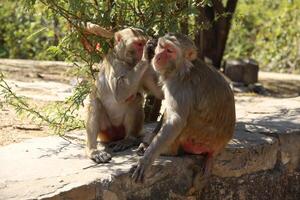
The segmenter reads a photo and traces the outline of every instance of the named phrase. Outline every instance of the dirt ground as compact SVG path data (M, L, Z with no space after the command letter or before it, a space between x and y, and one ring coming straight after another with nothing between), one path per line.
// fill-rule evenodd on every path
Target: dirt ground
M0 70L4 73L7 78L7 81L17 94L28 97L30 100L30 105L35 105L38 109L50 102L57 101L61 101L70 94L74 80L65 74L72 66L61 62L42 62L18 60L14 60L0 59ZM22 141L31 138L41 136L46 136L52 134L47 125L38 125L33 122L26 116L21 117L17 115L13 107L4 104L0 111L0 146L2 146ZM260 72L259 77L259 81L268 92L273 96L277 98L283 98L299 96L300 94L300 75L283 74ZM241 93L236 96L251 95L258 95L253 93ZM3 102L3 96L0 95L0 102Z
M40 62L32 61L0 59L0 71L4 73L7 82L12 89L19 95L27 97L30 99L29 104L34 106L38 109L51 102L58 101L62 101L64 97L68 96L71 87L69 83L73 80L65 74L71 66L61 62ZM53 134L46 124L39 125L26 116L21 116L17 115L15 109L11 106L4 103L2 109L0 106L0 146L7 145L13 143L20 142L26 139L41 136L46 136ZM4 101L3 96L0 95L0 102Z
M45 136L49 135L49 131L47 126L45 125L37 125L33 123L30 119L26 118L22 118L16 114L14 109L10 106L4 105L5 106L1 109L0 110L0 116L1 120L0 125L0 146L7 145L11 143L15 143L27 139L40 136Z

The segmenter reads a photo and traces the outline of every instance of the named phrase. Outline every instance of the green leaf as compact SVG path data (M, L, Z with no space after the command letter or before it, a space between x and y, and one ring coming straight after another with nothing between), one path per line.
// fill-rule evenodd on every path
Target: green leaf
M49 28L45 27L44 27L42 28L37 31L33 33L26 37L28 38L25 39L30 40L34 37L35 37L39 34Z

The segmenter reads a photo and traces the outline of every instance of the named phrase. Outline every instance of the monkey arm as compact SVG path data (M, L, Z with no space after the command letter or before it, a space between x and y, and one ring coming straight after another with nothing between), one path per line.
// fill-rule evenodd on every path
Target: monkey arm
M181 116L176 113L170 113L172 114L168 114L169 118L167 118L160 131L153 139L146 151L144 155L145 159L149 159L152 162L158 157L165 147L169 147L175 140L180 134L186 123L186 117Z
M113 94L117 102L124 102L128 99L133 96L138 92L140 85L141 80L143 75L148 67L149 63L146 61L140 61L133 69L125 71L121 69L119 70L114 70L116 71L120 71L120 73L113 74L111 75L110 84ZM124 69L124 66L119 66L120 68L123 67Z
M136 182L143 182L144 176L144 175L150 167L153 162L160 154L164 149L166 147L170 146L180 134L185 125L187 120L187 115L185 111L185 113L171 112L166 115L171 116L166 119L166 121L163 125L161 130L153 140L145 152L143 157L140 158L136 167L133 172L132 177Z
M145 134L142 140L142 144L141 142L140 144L136 151L137 155L143 156L147 148L152 141L153 139L158 133L162 126L164 115L163 115L153 131L149 133Z

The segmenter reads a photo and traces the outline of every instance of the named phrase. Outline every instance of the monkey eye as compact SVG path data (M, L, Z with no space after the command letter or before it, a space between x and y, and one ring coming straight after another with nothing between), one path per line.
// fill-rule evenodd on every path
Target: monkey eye
M173 53L173 50L172 50L168 48L167 51L169 53Z

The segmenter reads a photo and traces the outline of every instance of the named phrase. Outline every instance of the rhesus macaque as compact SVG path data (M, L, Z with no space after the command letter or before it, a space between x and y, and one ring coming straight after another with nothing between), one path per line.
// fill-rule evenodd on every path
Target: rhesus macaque
M163 99L163 93L158 85L153 69L149 67L150 54L145 46L147 39L146 35L139 29L133 28L127 28L117 32L114 35L115 42L114 47L105 57L102 62L94 86L90 95L90 102L88 110L88 115L86 124L87 132L87 153L89 157L97 163L103 163L107 162L111 159L111 155L105 150L97 150L97 137L99 136L101 142L106 144L111 148L113 152L121 151L131 147L139 142L137 139L141 134L144 120L143 101L143 96L141 93L141 87L145 87L158 98Z
M235 109L234 96L228 84L219 72L213 68L208 66L197 57L197 51L193 42L186 36L179 34L168 34L158 40L158 45L155 50L155 55L152 60L152 64L154 68L159 74L163 87L166 108L161 128L155 137L149 137L149 145L146 149L143 156L139 160L133 172L132 177L136 182L143 181L145 174L155 159L161 154L171 156L179 155L180 151L191 154L201 154L205 155L204 175L208 176L210 172L212 164L212 160L226 145L233 135L235 124Z

